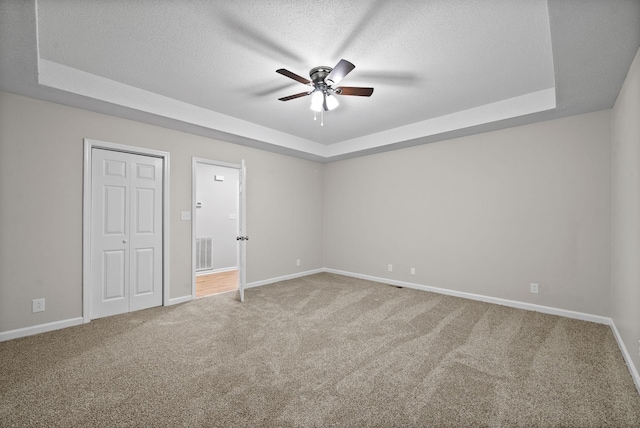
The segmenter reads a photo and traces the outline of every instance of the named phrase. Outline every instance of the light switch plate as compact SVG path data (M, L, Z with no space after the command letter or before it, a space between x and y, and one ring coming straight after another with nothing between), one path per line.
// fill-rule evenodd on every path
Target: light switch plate
M189 211L182 211L181 214L181 220L186 221L192 220L191 219L191 212Z

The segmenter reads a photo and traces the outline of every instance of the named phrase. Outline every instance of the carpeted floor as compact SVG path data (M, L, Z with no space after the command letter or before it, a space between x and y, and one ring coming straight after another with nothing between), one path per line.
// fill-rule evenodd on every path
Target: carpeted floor
M376 283L324 273L247 290L245 303L236 302L232 292L175 306L157 308L92 321L85 325L0 343L0 426L93 427L146 426L155 427L208 426L332 426L571 427L640 427L640 399L611 331L607 326Z

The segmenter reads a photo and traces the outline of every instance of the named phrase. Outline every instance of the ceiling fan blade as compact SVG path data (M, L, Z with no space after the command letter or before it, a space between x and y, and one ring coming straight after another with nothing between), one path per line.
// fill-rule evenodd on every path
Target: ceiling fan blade
M310 92L304 92L300 93L284 97L280 98L279 99L279 100L284 101L286 101L298 98L309 95L312 93Z
M364 96L368 97L372 95L374 88L362 87L338 87L335 91L336 94L341 95L360 96Z
M337 65L333 69L325 78L325 82L330 86L334 85L338 83L349 73L355 68L355 65L348 61L343 59L341 59Z
M303 77L296 74L285 69L277 69L276 72L292 79L304 84L309 85L311 84L311 81Z

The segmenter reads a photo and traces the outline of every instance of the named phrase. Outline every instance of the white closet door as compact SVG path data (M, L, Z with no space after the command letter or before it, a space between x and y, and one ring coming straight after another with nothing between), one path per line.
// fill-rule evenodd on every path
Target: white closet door
M162 305L162 185L163 161L159 158L99 149L92 149L92 160L91 295L91 319Z

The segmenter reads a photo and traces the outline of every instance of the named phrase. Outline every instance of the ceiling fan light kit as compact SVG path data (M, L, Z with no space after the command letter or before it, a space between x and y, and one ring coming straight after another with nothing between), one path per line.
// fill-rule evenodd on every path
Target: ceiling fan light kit
M316 120L316 113L321 113L321 126L323 126L323 115L324 111L330 111L338 107L339 103L335 95L364 96L369 97L373 92L373 88L357 87L335 87L343 78L355 68L353 64L347 60L341 59L337 65L333 68L325 66L316 67L310 70L309 74L311 81L285 69L278 69L276 72L308 86L313 86L313 90L279 98L282 101L287 101L309 95L312 95L310 109L314 111L314 120Z

